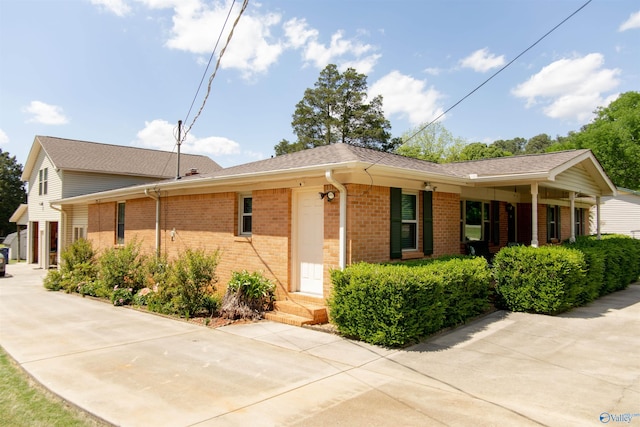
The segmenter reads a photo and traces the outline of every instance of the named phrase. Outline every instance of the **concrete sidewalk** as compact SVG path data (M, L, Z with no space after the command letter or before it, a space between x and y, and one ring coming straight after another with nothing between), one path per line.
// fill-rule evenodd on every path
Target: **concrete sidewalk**
M567 426L602 425L601 416L611 424L640 425L640 286L636 285L559 317L497 312L471 324L404 350L388 350L340 338L334 335L265 321L211 329L59 292L48 292L41 286L45 272L24 264L11 265L6 278L0 279L0 345L32 376L58 395L112 424L125 426L326 425L444 425L449 426L536 425ZM615 417L629 415L630 423L618 423Z

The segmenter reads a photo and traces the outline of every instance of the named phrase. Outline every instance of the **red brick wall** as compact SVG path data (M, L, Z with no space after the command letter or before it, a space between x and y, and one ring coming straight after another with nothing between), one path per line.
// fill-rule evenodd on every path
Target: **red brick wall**
M452 193L434 192L433 197L434 233L434 257L438 257L444 255L457 254L461 254L460 241L460 195Z
M384 187L352 184L348 186L347 227L347 245L348 249L347 260L348 264L364 261L369 262L383 262L389 260L390 250L390 191L388 187Z
M208 252L219 250L221 255L217 273L219 278L218 289L224 290L232 272L244 269L251 271L261 271L269 278L275 281L281 289L288 289L289 283L290 236L291 228L291 191L287 189L253 191L253 237L237 236L238 197L236 193L224 193L165 197L161 198L161 252L170 259L174 259L187 249L202 249ZM137 239L143 252L150 255L155 254L155 200L148 198L127 201L125 215L125 244ZM89 215L88 238L92 240L95 247L101 249L113 247L115 236L115 202L90 206Z
M571 211L570 207L560 207L560 221L561 233L560 231L561 240L565 240L571 238L571 229L572 225L571 220Z
M116 211L117 207L116 203L103 203L99 204L89 205L88 214L88 233L87 238L92 240L93 246L96 251L100 251L112 247L115 243Z

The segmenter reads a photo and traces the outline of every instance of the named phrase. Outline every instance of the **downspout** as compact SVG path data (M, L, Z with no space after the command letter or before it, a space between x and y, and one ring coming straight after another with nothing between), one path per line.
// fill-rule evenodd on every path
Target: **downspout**
M346 266L346 225L347 203L347 192L346 187L337 181L333 176L333 170L327 170L325 174L326 178L333 186L337 188L340 194L339 205L340 212L339 221L339 266L342 271Z
M146 188L144 192L147 197L153 198L156 202L156 213L155 224L156 240L155 244L156 248L156 257L160 257L161 245L160 220L160 199L159 195L155 195L150 193Z

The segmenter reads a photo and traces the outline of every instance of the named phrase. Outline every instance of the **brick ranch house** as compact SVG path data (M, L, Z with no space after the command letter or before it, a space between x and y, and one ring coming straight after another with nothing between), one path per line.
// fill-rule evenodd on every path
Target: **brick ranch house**
M344 144L334 144L211 172L52 201L72 221L74 211L88 214L87 236L99 250L137 239L147 254L165 254L172 259L187 248L222 251L218 272L222 288L234 270L261 271L276 283L279 306L313 304L322 305L331 292L330 271L359 261L378 262L465 253L470 242L484 242L484 247L493 253L512 242L535 246L556 242L589 232L589 208L599 205L601 197L616 194L614 186L590 150L581 150L445 164L438 164Z

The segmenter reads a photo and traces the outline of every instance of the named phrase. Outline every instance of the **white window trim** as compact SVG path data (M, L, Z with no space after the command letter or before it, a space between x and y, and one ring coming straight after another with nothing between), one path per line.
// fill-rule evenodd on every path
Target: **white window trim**
M414 252L418 250L419 246L420 226L419 222L420 214L420 200L419 193L415 191L406 190L402 189L402 196L406 195L410 195L415 197L416 203L416 215L415 220L408 220L402 219L402 224L415 224L415 237L416 247L412 248L402 248L402 252Z

